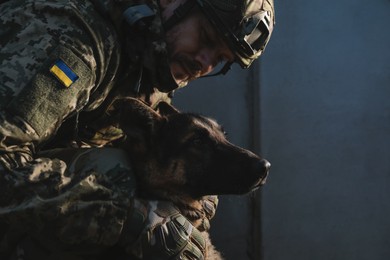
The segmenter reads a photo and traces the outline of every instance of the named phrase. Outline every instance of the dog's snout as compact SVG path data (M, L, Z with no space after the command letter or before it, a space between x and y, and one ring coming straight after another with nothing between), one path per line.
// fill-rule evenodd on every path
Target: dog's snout
M265 159L263 159L259 162L264 166L262 166L264 170L264 172L268 172L271 166L271 163Z
M261 159L259 162L258 167L260 168L261 174L261 180L259 184L260 185L266 184L265 183L268 176L271 165L271 163L265 159Z

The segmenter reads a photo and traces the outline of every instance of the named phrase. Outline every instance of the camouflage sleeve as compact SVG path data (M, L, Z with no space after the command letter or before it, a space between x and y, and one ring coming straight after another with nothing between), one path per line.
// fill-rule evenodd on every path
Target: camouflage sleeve
M109 255L110 259L181 259L198 260L203 259L207 249L206 238L180 212L173 203L164 201L152 201L135 199L135 178L125 152L114 148L96 148L94 149L76 149L47 151L44 155L50 157L55 156L69 162L67 169L62 161L40 159L35 171L31 172L31 167L27 167L19 180L28 184L30 195L26 198L19 198L16 192L11 205L0 205L0 258L20 252L29 257L20 259L45 259L66 253L74 256L96 259L108 259L96 257ZM5 199L0 195L0 201ZM123 258L119 256L123 251Z
M63 121L83 109L88 102L91 94L107 75L107 66L115 44L112 36L106 34L107 28L101 24L94 25L94 21L102 21L89 1L73 0L47 1L39 0L7 1L0 5L0 138L0 162L7 168L23 166L34 157L34 148L53 136Z
M37 161L33 172L31 167L20 168L17 172L23 172L18 179L18 183L13 187L14 191L11 203L1 204L6 198L0 195L0 259L4 255L11 255L22 250L27 257L22 259L54 259L53 255L67 252L77 256L92 255L96 256L119 241L129 211L134 208L135 178L126 154L119 149L103 148L101 149L58 149L45 152L44 156L50 157L55 156L64 160L50 160L43 157ZM21 197L18 188L23 189L29 196ZM70 161L67 167L62 161ZM43 254L47 256L38 257Z

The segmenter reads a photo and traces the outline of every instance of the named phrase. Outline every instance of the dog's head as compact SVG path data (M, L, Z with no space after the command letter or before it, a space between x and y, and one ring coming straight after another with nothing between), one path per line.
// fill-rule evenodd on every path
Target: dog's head
M196 114L180 113L168 104L164 103L159 107L160 114L150 108L136 99L129 98L118 101L115 105L121 110L120 117L121 126L127 137L122 146L129 152L143 191L164 197L172 198L172 196L188 196L192 198L198 198L205 195L238 194L244 194L256 189L265 182L270 165L267 161L247 150L234 145L227 140L224 132L220 125L213 120Z

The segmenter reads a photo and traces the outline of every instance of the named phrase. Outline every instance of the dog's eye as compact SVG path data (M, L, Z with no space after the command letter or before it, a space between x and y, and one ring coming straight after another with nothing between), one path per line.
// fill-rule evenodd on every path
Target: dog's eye
M208 143L209 138L209 134L207 130L203 129L198 129L194 131L193 131L189 137L186 142L187 144L195 146L204 145Z
M196 145L201 145L203 143L201 138L198 136L194 136L194 137L190 139L191 144Z
M200 133L195 133L185 142L188 144L194 146L198 146L204 144L204 136Z

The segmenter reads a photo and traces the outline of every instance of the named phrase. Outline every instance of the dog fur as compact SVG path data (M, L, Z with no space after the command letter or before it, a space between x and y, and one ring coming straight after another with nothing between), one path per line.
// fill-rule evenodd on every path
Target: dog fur
M116 101L115 106L120 112L120 126L127 137L119 145L129 153L138 180L140 195L146 198L157 198L171 200L179 207L181 211L198 229L208 217L203 204L206 195L243 194L253 191L265 183L270 165L267 161L247 150L234 145L228 141L222 127L214 120L197 114L181 113L166 103L161 103L158 108L158 113L136 99L129 98ZM210 241L207 259L221 259L219 253L213 249Z

